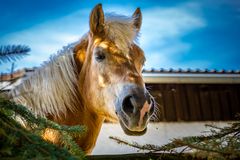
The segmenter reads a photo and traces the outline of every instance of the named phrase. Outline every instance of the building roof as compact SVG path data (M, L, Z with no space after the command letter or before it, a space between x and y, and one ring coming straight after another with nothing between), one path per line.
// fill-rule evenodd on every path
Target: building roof
M29 74L33 73L36 68L23 68L25 69L18 70L13 73L9 74L5 73L0 73L0 90L10 90L16 86L22 83L23 80L28 77Z
M217 83L240 84L240 70L215 70L203 69L205 70L197 69L185 69L187 70L181 69L165 69L162 68L158 69L144 69L143 72L143 78L146 83ZM1 74L0 77L0 81L1 83L5 82L9 82L13 80L16 80L25 78L30 74L36 70L36 67L32 68L25 68L17 71L11 74Z
M173 68L168 69L160 68L161 69L157 69L151 68L153 69L145 69L144 68L143 73L192 73L197 74L197 73L214 74L240 74L240 70L227 70L221 69L222 70L211 69L213 70L205 69L189 69L191 68L185 69L180 69L182 68L176 69L171 69Z
M187 70L179 69L166 69L160 68L162 69L157 69L143 70L143 77L145 82L148 83L177 83L198 84L240 84L240 70L212 70L204 69L206 70L194 69L185 69Z
M25 76L26 76L30 73L35 72L33 71L37 68L23 68L25 69L18 70L12 73L0 73L0 82L3 81L9 81L24 77Z

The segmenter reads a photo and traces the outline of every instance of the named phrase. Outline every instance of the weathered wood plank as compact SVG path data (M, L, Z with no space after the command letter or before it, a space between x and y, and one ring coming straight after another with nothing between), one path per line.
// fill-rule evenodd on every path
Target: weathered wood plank
M160 106L161 114L161 121L199 121L218 120L235 120L235 114L240 112L240 84L151 84L152 89L151 90Z

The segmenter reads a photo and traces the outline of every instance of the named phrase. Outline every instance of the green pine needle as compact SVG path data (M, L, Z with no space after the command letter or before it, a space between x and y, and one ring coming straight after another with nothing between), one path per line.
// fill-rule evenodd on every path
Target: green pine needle
M10 101L5 99L0 96L0 155L0 159L67 159L71 160L74 159L85 159L85 155L73 139L72 135L79 135L83 134L87 129L83 126L75 126L71 127L67 126L63 126L51 121L44 118L34 116L27 108L21 105L18 105ZM58 131L62 137L62 147L53 144L45 141L41 138L41 134L46 128L50 128ZM26 121L29 129L27 129L20 125L15 119L16 116L20 117Z
M214 126L207 125L212 128L207 136L203 135L199 136L192 136L174 139L169 143L162 146L159 146L150 144L146 144L142 145L135 142L129 142L120 138L116 137L108 137L111 139L115 140L117 143L127 145L136 148L140 150L145 150L151 152L158 152L165 153L163 152L171 153L173 152L179 154L181 157L183 152L188 153L185 151L194 151L196 152L191 152L192 158L203 159L240 159L240 121L236 121L229 126L221 128Z
M0 47L0 64L8 62L12 62L20 59L29 54L27 53L30 52L31 49L28 46L24 45L3 45L1 46Z

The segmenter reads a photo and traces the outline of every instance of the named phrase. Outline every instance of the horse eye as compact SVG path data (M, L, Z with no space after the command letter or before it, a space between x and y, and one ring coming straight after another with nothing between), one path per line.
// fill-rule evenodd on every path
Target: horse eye
M95 58L96 60L96 61L100 62L104 60L105 58L105 56L102 52L101 54L97 54Z

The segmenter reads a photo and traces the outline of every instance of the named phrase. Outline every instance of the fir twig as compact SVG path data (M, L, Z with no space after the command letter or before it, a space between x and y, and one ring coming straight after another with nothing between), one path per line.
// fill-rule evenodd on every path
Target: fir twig
M1 46L0 47L0 64L4 63L9 62L15 61L29 54L27 53L30 52L31 49L28 46L24 45L3 45Z
M84 159L85 156L82 150L81 150L73 139L72 136L81 134L85 132L85 127L81 126L72 126L74 127L63 126L56 123L48 120L44 118L34 116L25 106L19 105L0 97L0 145L1 143L0 152L0 158L8 158L19 157L19 156L23 159L76 159ZM42 132L47 128L53 129L58 131L62 138L62 142L63 148L60 148L50 143L45 141L40 137ZM27 122L27 126L32 129L30 131L24 128L15 120L15 116L19 117Z
M161 151L163 150L163 148L159 146L150 144L141 145L136 142L129 142L118 137L109 136L110 139L114 140L119 144L121 144L128 145L128 146L136 148L140 150L148 150L152 152Z
M212 128L214 129L210 129L210 133L211 134L207 135L184 137L180 139L174 139L169 143L162 146L153 145L151 144L147 144L141 145L136 142L129 142L120 138L116 137L109 137L109 138L114 140L118 143L126 145L142 150L146 150L152 152L165 152L167 151L171 153L172 152L182 153L183 152L187 149L194 150L197 152L193 152L199 155L204 156L204 158L209 158L213 159L224 158L231 159L240 158L240 121L239 121L232 123L231 126L224 127L222 128L214 126L209 125L207 126ZM182 149L180 152L176 150L178 149Z

